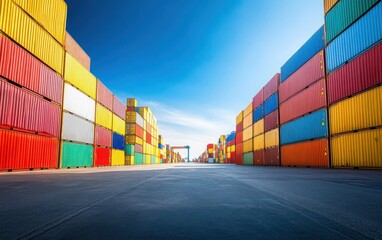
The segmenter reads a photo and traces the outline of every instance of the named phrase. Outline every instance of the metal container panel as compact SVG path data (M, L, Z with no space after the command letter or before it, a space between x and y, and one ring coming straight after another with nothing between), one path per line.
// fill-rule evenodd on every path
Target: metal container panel
M0 127L23 131L35 133L42 135L50 136L58 138L60 136L61 114L61 108L57 105L54 104L23 89L4 81L0 76Z
M115 114L124 120L125 120L126 114L126 106L115 96L114 95L113 104L113 113Z
M110 147L111 147L112 143L112 132L109 130L103 127L96 125L95 128L95 145L99 146Z
M97 167L107 166L111 166L111 149L109 148L95 147L94 162L94 166Z
M142 153L143 151L142 145L136 144L134 146L134 153L138 152L136 153Z
M258 121L253 125L253 136L255 136L255 137L263 133L264 133L264 119L262 119Z
M252 125L253 123L253 114L252 112L246 116L243 120L243 128L245 129Z
M112 129L113 131L118 133L122 135L125 135L125 132L126 128L125 130L126 125L124 120L117 116L118 115L113 114Z
M117 133L113 132L112 147L113 149L124 150L125 148L125 140L124 136Z
M331 10L334 5L335 7L335 4L340 0L324 0L324 11L325 15Z
M253 151L253 139L250 139L243 142L243 153L249 152Z
M243 133L241 132L239 133L237 133L235 139L236 143L242 143L243 141Z
M142 165L143 163L143 154L137 153L135 153L134 158L134 162L135 160L134 164L137 165Z
M336 103L329 108L330 124L330 132L332 135L335 134L376 127L382 126L382 86L381 86L351 97Z
M284 64L281 68L281 82L283 82L297 70L321 50L324 49L325 45L324 36L324 27L322 26L318 31L314 33L310 39Z
M143 158L144 164L150 164L151 160L151 156L146 154L143 154Z
M325 77L325 70L324 55L323 51L320 51L287 79L279 86L279 99L280 103L282 103L292 96L296 94L318 80L319 80Z
M144 119L136 112L126 112L126 116L125 121L128 123L135 123L141 127L144 128Z
M268 115L264 117L264 131L266 132L279 127L279 115L278 110L276 110L274 111Z
M327 137L328 136L327 115L327 109L322 109L317 111L310 114L287 123L281 126L280 133L281 143L282 145L297 142Z
M380 0L364 0L360 1L348 0L341 0L325 17L326 42L329 43L337 36L353 23L366 12L376 3Z
M62 104L63 84L63 79L55 72L28 52L0 33L0 75L49 99L61 105Z
M244 109L243 114L244 119L243 122L247 116L253 112L252 103L251 103Z
M266 116L274 111L278 108L278 94L276 93L274 94L264 102L264 116Z
M253 154L254 155L253 164L256 166L264 166L264 150L256 150L258 151L254 151Z
M236 146L236 151L235 155L236 153L235 159L236 157L236 164L238 165L242 165L243 163L243 145L242 143L238 143Z
M61 161L60 166L61 168L80 167L92 167L93 165L93 160L94 150L93 146L89 145L75 143L67 142L62 142L61 151Z
M249 139L252 139L253 137L253 125L249 126L248 128L244 129L243 134L243 141L245 141Z
M135 152L134 151L135 145L127 144L125 146L125 154L128 155L134 155Z
M380 41L382 37L382 21L380 21L382 17L382 1L375 6L367 13L336 38L327 46L326 51L326 66L328 73L333 71L359 55Z
M236 125L236 132L242 132L243 130L243 124L241 121L240 123Z
M352 167L375 168L382 168L382 129L380 128L378 129L370 130L336 136L331 138L331 159L332 167Z
M89 71L90 71L90 66L91 60L89 56L87 54L81 47L73 38L68 32L66 32L65 43L65 50L72 56L84 67Z
M333 72L328 76L328 98L330 104L337 101L353 95L367 89L382 83L382 42L363 54L359 56L352 61Z
M98 103L96 105L96 121L95 119L96 124L98 124L108 129L112 129L113 127L113 113L105 107Z
M113 95L111 91L99 80L97 80L97 101L110 110L112 110L113 106Z
M264 100L266 100L270 97L275 93L278 91L278 87L280 82L280 75L281 74L277 73L272 78L263 88L263 96Z
M243 156L243 165L253 165L253 152L247 152L249 153L244 153Z
M279 129L277 128L275 129L274 129L265 133L265 148L278 147L279 145Z
M129 107L133 107L133 108L137 107L138 103L137 104L137 99L133 98L128 98L126 102L128 108Z
M253 122L257 122L258 121L264 117L263 105L259 105L254 111L253 116Z
M83 143L94 144L94 132L95 128L94 123L85 120L75 115L66 112L65 111L63 115L62 130L62 139L64 140L78 142Z
M236 120L236 125L237 125L243 121L243 111L242 111L237 115Z
M327 103L326 84L324 78L309 87L290 98L284 102L280 104L280 120L281 124L283 124L290 121L307 114L319 109L326 107Z
M279 149L278 145L277 147L269 148L264 150L264 165L267 166L280 166Z
M125 156L125 160L124 165L135 165L135 156ZM113 163L112 164L114 167Z
M322 139L304 142L286 145L281 146L281 166L289 166L312 167L318 167L329 168L329 146L328 139Z
M64 89L64 98L63 109L70 112L80 116L93 122L94 122L95 118L95 101L78 90L69 84L65 82Z
M255 96L253 99L252 104L252 108L253 110L257 108L261 105L263 104L264 100L264 89L262 88Z
M264 134L262 134L258 136L253 139L253 150L259 150L264 149L265 145L265 143Z
M34 169L51 168L58 168L59 144L58 139L23 133L8 130L0 129L0 170Z
M143 139L143 136L144 132L143 128L142 128L138 125L136 125L136 134L135 132L136 136L137 136Z
M114 166L121 166L125 165L125 157L124 152L120 150L112 149L112 154L111 165ZM134 156L133 159L133 164L131 165L134 165Z

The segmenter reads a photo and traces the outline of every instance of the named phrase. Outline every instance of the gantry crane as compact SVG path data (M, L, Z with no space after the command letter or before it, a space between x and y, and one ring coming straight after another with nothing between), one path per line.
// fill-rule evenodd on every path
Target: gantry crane
M189 152L190 146L186 145L188 146L172 146L171 149L187 149L187 162L190 162L189 156Z

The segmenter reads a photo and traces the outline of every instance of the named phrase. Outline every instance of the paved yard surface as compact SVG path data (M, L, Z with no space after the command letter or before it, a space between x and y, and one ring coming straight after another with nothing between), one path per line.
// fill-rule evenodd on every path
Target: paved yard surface
M274 167L251 167L224 165L179 164L173 165L139 166L108 168L57 170L0 174L0 239L180 239L337 239L382 239L382 171L278 168Z

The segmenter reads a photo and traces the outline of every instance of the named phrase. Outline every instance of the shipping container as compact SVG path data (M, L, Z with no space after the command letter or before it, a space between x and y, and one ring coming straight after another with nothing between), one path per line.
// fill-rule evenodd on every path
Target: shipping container
M347 99L336 103L329 108L330 124L330 132L332 135L335 134L376 127L382 126L382 86L380 86Z
M243 117L245 120L245 117L252 113L253 109L252 107L252 103L250 103L243 112Z
M112 155L111 162L112 166L123 166L125 163L125 155L123 150L120 150L112 149Z
M253 116L253 122L257 122L258 121L264 117L263 105L259 105L254 111Z
M263 104L264 100L264 89L262 88L255 96L253 99L252 104L252 108L253 110L257 108L261 105Z
M280 82L280 74L278 73L276 74L275 74L269 82L264 86L263 91L263 97L265 100L271 97L272 95L278 91L278 87Z
M253 116L252 112L250 113L245 117L244 116L243 123L243 128L245 129L252 125L253 123Z
M264 102L264 116L265 116L276 110L278 107L278 94L276 93L274 94Z
M329 150L328 139L324 138L326 139L322 139L286 145L281 146L281 166L289 166L318 167L325 167L325 168L329 167Z
M318 31L314 33L312 37L285 63L281 68L281 82L283 82L297 70L321 50L324 49L325 45L324 38L324 27L322 26Z
M252 124L251 126L245 129L244 128L243 135L243 141L245 141L249 139L253 138L253 129Z
M125 156L125 160L124 164L127 165L135 165L135 156Z
M328 98L330 104L337 101L345 98L382 83L382 43L380 43L369 50L335 71L328 75Z
M262 134L258 136L253 139L253 149L254 151L264 149L265 145L264 140L265 142L264 135L265 134Z
M314 139L323 138L328 136L327 115L327 109L322 109L317 111L310 114L287 123L281 126L280 131L280 135L281 141L280 141L282 145L297 142Z
M142 145L143 143L143 142L142 138L138 137L135 135L126 135L126 143L129 144L137 144Z
M258 121L253 125L253 136L255 137L263 133L264 133L264 119L262 119Z
M152 144L152 138L151 134L147 133L146 134L146 141L148 144Z
M241 132L239 133L237 133L235 139L236 143L242 143L243 141L243 133Z
M122 102L115 96L114 95L113 104L113 113L114 113L118 116L124 120L125 120L126 114L126 108Z
M65 82L64 89L64 99L63 108L67 111L75 114L91 121L94 122L95 118L95 101L78 90L69 84Z
M265 149L264 152L264 165L267 166L280 166L279 149L278 145L277 147L269 148Z
M274 111L268 115L264 117L264 131L266 132L279 127L279 115L278 110L276 110Z
M281 124L283 124L297 118L312 112L319 109L326 107L327 103L326 84L324 78L309 87L290 98L284 102L280 104L279 109L280 107L280 120Z
M144 128L144 119L136 112L126 112L126 122L129 123L135 123L141 127Z
M89 56L87 54L81 47L73 38L68 32L66 32L65 43L65 50L72 56L83 66L89 71L90 71L90 66L91 60Z
M105 107L98 103L96 105L96 124L98 124L108 129L112 130L113 126L113 113Z
M63 113L62 130L62 139L64 140L77 142L90 144L94 144L94 132L95 128L94 123L88 121L75 115L65 112Z
M238 165L242 165L243 163L243 145L242 143L238 143L236 146L236 157L235 155L236 160L236 164Z
M96 125L95 128L95 145L99 146L110 147L111 147L112 143L112 132L109 130L103 127Z
M249 152L253 151L253 139L248 139L250 140L243 141L243 153Z
M33 169L58 168L59 145L58 139L12 131L8 130L0 129L0 170Z
M243 156L243 165L253 165L253 152L247 152L249 153L244 153Z
M125 133L125 129L126 125L124 120L118 117L117 115L113 114L112 129L113 131L118 133L122 135L126 134Z
M143 151L142 145L136 144L134 146L134 152L137 153L142 153Z
M328 73L345 64L377 43L381 40L382 36L382 21L380 21L382 17L382 1L375 6L367 13L342 33L327 46L326 51L326 64Z
M32 93L5 81L0 76L0 127L29 132L58 138L60 136L61 114L61 108L58 106Z
M93 146L89 145L75 143L67 142L62 142L61 151L61 165L60 163L61 168L80 167L91 167L93 164L93 155L94 151Z
M134 151L135 145L127 144L125 146L125 154L128 155L134 155Z
M325 16L339 0L324 0L324 10Z
M113 149L124 150L125 148L125 140L124 136L114 132L113 131L112 147Z
M296 94L318 80L319 80L325 77L325 71L324 54L322 50L289 77L284 82L280 84L279 89L279 99L280 103L282 103L292 96Z
M61 75L63 74L64 58L64 47L58 42L46 31L11 0L2 0L0 3L0 30L38 58Z
M94 164L95 167L110 166L111 166L111 149L109 148L95 147Z
M143 154L143 158L144 164L150 164L151 162L151 156L147 154Z
M237 125L243 121L243 112L241 112L237 115L236 120L236 125Z
M156 161L156 157L154 156L149 156L151 157L150 164L156 164L157 162Z
M331 138L331 159L332 167L350 167L373 168L382 168L382 129L380 128L378 129L363 131L336 136Z
M140 165L144 164L144 160L143 157L144 155L139 153L135 153L134 157L135 165Z
M49 99L61 105L62 104L63 84L63 79L55 72L36 58L0 33L0 75Z
M240 122L240 123L236 125L236 132L242 132L243 130L243 122Z
M134 98L128 98L127 101L127 107L134 107L132 108L137 107L137 100ZM132 111L134 111L133 109Z
M97 80L97 101L110 110L112 110L113 104L113 96L112 92L108 89L106 87L100 80Z
M257 150L253 152L254 159L253 160L253 164L256 166L264 166L264 150Z
M337 36L358 19L366 12L376 3L380 0L364 0L360 1L356 0L357 1L351 0L341 0L339 2L325 17L326 42L329 43Z
M275 147L279 146L279 129L277 128L265 133L265 148L268 148Z

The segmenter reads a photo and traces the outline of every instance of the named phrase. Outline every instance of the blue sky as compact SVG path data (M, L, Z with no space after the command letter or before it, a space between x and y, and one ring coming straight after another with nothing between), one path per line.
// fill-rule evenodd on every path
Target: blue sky
M160 132L171 145L191 145L191 157L196 157L204 150L207 143L216 142L220 134L226 134L235 129L235 116L249 104L255 94L280 68L288 59L324 22L323 9L323 0L270 0L266 1L250 0L112 0L107 2L90 0L67 0L68 8L67 29L76 40L91 57L91 71L102 81L123 101L128 97L136 97L140 106L147 105L151 107L158 121ZM186 152L180 152L184 157Z

